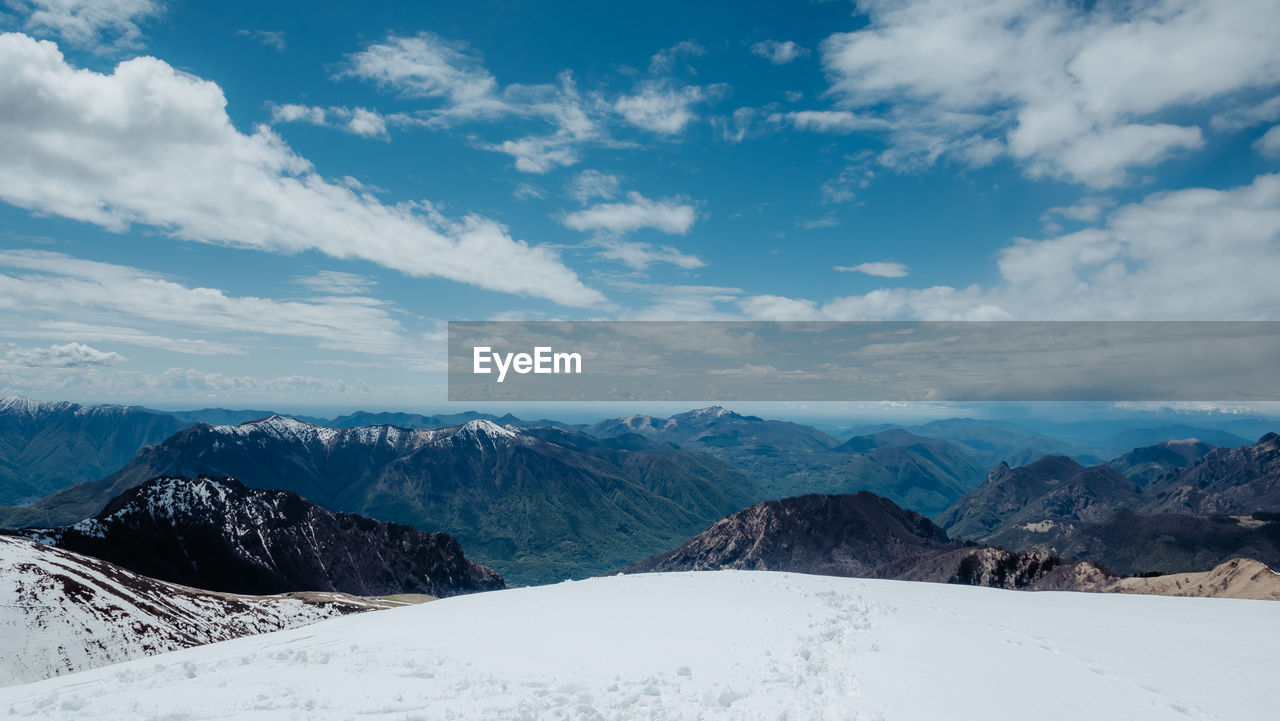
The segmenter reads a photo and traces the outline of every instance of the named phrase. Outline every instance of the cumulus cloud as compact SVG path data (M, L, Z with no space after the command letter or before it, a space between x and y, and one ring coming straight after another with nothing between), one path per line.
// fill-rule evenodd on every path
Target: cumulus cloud
M141 23L163 12L163 4L158 0L9 0L8 5L26 16L25 27L33 32L54 34L70 44L93 49L115 49L137 46L141 37Z
M858 3L870 22L863 30L829 36L820 47L832 94L845 109L880 113L895 126L888 132L894 147L882 161L901 167L934 162L943 155L978 166L1004 154L1023 164L1030 176L1061 178L1101 189L1126 183L1132 170L1156 164L1175 153L1204 146L1201 129L1174 121L1169 112L1223 98L1246 89L1271 87L1280 82L1280 48L1271 29L1280 25L1280 5L1267 0L1218 3L1193 0L1087 5L1016 0L995 3L945 0L873 1Z
M566 215L563 219L563 224L572 229L585 232L602 231L616 235L621 235L647 228L655 229L663 233L684 235L693 226L697 217L695 207L677 198L666 198L654 201L634 191L628 193L626 202L602 203Z
M769 39L754 43L751 47L752 53L768 60L773 64L778 65L788 64L802 57L807 57L810 53L809 49L798 45L792 41L777 41Z
M694 85L677 86L665 81L643 83L635 92L619 97L614 103L614 108L628 123L645 130L664 135L680 134L688 125L699 117L693 106L718 98L724 90L717 85L709 89Z
M866 262L852 266L833 266L834 270L841 272L851 272L886 278L900 278L909 275L909 269L903 263L884 261Z
M11 347L5 354L5 359L8 365L35 368L79 368L109 366L123 362L127 359L115 352L102 351L78 342L72 342L66 344L54 345L44 348Z
M887 288L825 302L776 296L752 296L738 302L744 313L753 318L861 319L986 320L1008 319L1047 320L1185 320L1276 319L1280 301L1280 285L1273 280L1280 274L1280 174L1258 176L1251 184L1226 190L1199 188L1154 193L1141 202L1118 207L1107 214L1100 225L1044 240L1017 239L997 256L1000 281L990 287ZM1203 259L1213 259L1211 270Z
M587 306L604 301L600 292L586 287L553 251L513 239L504 226L478 215L447 219L426 201L386 205L368 193L326 180L266 126L245 134L236 129L225 112L226 100L218 85L178 71L158 59L143 57L121 62L110 75L71 67L52 42L39 42L20 34L0 34L0 96L24 109L24 113L0 115L0 199L23 208L91 223L119 233L138 223L181 239L282 253L314 250L339 259L360 258L416 277L440 277L498 291L545 298L569 306Z

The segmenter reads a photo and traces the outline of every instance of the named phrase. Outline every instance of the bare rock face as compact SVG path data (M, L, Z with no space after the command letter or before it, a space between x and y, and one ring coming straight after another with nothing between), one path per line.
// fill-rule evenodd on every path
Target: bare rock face
M104 560L157 579L218 591L259 594L299 591L336 591L360 595L423 594L443 597L506 587L498 573L466 559L458 542L446 533L426 533L404 525L380 522L356 515L331 513L289 491L250 489L234 479L203 476L198 478L159 477L118 495L100 514L70 526L50 529L22 529L22 535Z
M952 546L945 533L925 517L868 492L840 495L809 495L758 504L723 519L674 550L627 567L623 572L648 572L727 569L796 571L843 576L869 576L879 566Z
M255 597L209 592L158 581L93 558L16 537L0 536L0 629L5 629L4 643L0 644L0 686L28 682L191 646L301 626L335 616L392 607L391 603L338 594Z

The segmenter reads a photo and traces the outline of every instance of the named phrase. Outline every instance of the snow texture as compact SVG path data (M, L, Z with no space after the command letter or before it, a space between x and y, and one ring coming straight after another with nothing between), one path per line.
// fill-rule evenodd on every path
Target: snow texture
M349 613L388 607L391 605L342 594L311 594L312 600L282 596L253 597L207 592L157 581L91 558L17 538L0 536L0 686L32 681L195 645L300 626Z
M229 641L0 691L0 712L13 718L136 719L718 719L871 720L954 719L1264 719L1274 715L1274 672L1280 665L1280 605L1263 601L1007 591L935 584L837 578L766 572L725 571L621 576L459 597L419 606L335 619L299 629Z

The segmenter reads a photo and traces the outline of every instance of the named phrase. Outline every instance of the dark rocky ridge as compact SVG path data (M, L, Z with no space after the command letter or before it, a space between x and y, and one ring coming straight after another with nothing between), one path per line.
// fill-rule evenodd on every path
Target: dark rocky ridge
M717 570L727 569L784 571L839 576L939 582L1013 589L1056 590L1082 587L1081 578L1095 584L1113 578L1108 572L1091 564L1067 563L1043 551L1018 553L949 540L943 530L924 517L868 492L849 495L809 495L761 503L725 518L673 550L620 569L624 573Z
M268 594L299 591L332 591L371 596L412 593L444 597L506 587L498 573L466 559L458 542L447 533L426 533L407 526L376 521L356 515L331 513L288 491L251 489L233 479L202 476L196 479L160 477L133 488L111 501L100 514L68 527L48 529L23 529L20 534L67 550L101 559L142 575L197 588L243 594Z

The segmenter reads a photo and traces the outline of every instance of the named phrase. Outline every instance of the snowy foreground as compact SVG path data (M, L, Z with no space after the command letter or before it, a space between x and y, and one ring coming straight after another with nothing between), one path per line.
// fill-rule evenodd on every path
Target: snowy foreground
M617 577L452 598L419 606L348 616L301 628L194 648L21 686L0 689L0 717L103 719L719 719L1232 719L1273 718L1276 672L1280 667L1280 604L1264 601L1066 593L1030 593L919 583L847 579L778 573L730 571Z

